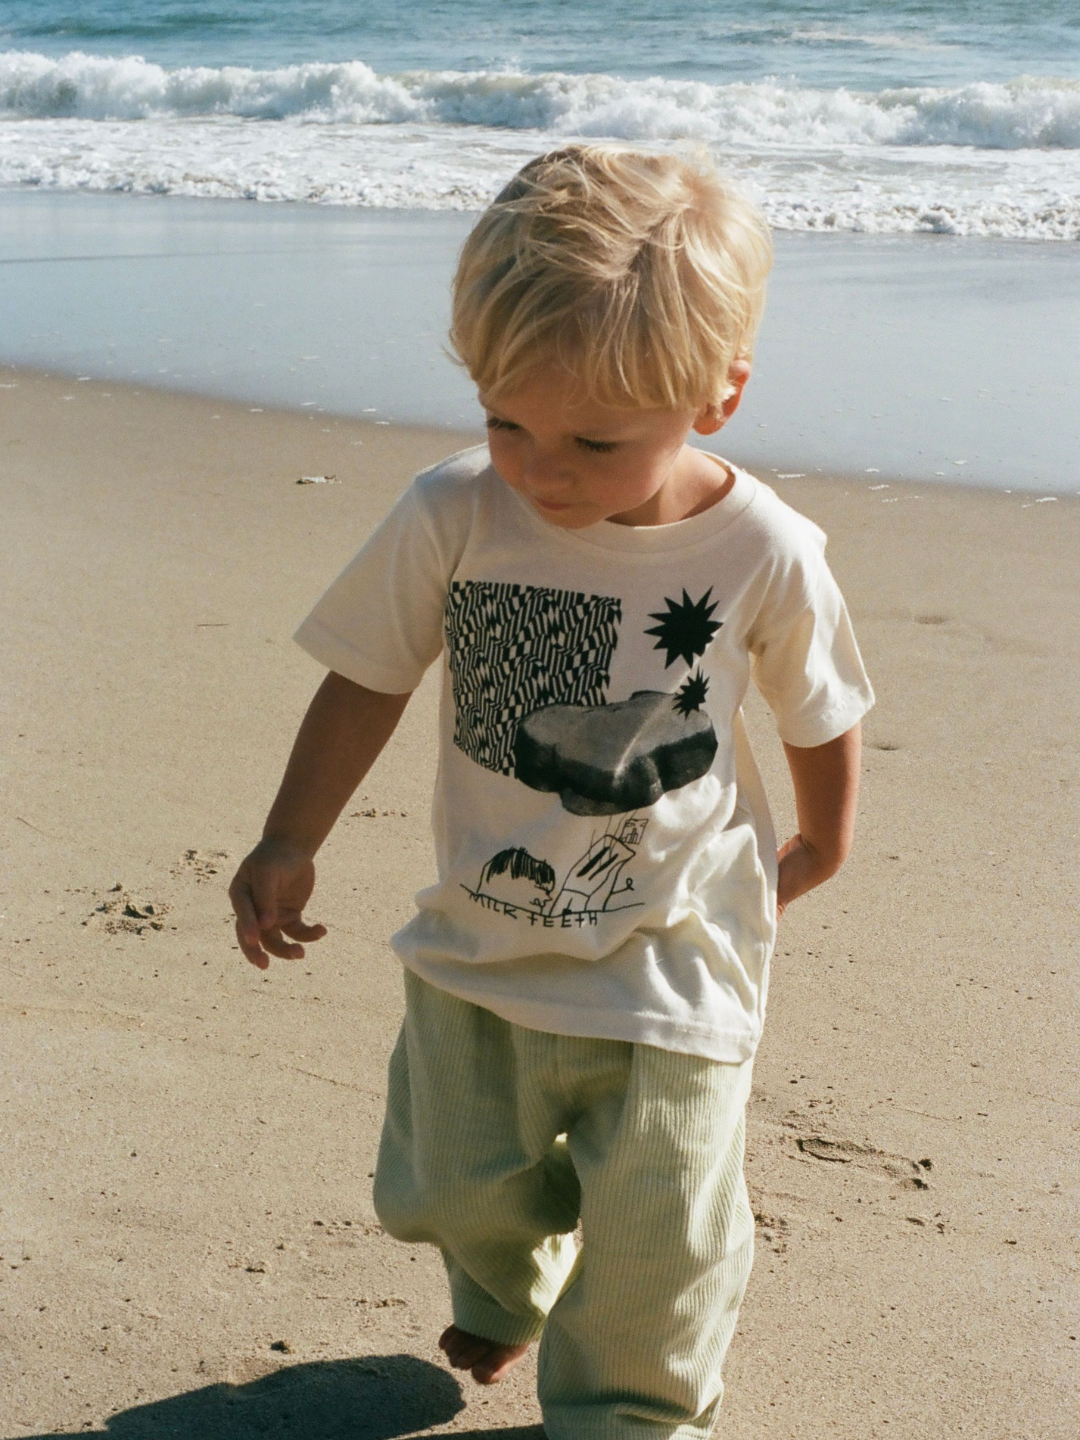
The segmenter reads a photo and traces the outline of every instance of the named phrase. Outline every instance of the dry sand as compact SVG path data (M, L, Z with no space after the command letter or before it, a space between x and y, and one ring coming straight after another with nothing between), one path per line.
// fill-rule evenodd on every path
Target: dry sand
M123 1440L390 1439L419 1431L502 1434L538 1423L531 1361L493 1391L449 1375L435 1347L448 1310L437 1257L390 1241L376 1225L369 1194L387 1059L401 1009L400 972L385 943L431 871L426 809L433 770L433 688L428 682L325 850L313 914L332 928L302 963L255 972L234 949L223 883L258 829L317 669L288 639L296 622L416 468L457 447L459 436L243 409L203 400L4 371L0 376L5 794L0 948L3 1165L0 1190L0 1439L105 1430ZM779 482L782 494L825 526L880 700L868 723L863 812L856 852L841 878L794 906L783 924L751 1118L748 1172L760 1224L758 1260L729 1361L721 1438L1062 1440L1075 1435L1078 1392L1076 1093L1077 611L1080 504L819 478ZM760 704L749 715L782 828L791 824L781 757ZM337 484L297 486L300 474L335 474Z

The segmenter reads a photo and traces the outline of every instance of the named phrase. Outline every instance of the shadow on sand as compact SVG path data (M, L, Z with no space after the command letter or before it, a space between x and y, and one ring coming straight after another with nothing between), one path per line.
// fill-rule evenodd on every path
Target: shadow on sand
M113 1440L392 1440L450 1422L465 1407L459 1383L444 1370L406 1354L350 1360L324 1361L285 1367L248 1384L234 1385L219 1383L128 1409L110 1416L103 1428L80 1432ZM455 1431L453 1440L545 1440L541 1426ZM39 1434L19 1440L65 1440L60 1435Z

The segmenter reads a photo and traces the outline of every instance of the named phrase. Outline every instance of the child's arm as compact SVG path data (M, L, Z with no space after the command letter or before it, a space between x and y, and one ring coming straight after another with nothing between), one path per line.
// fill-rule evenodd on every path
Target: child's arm
M326 933L325 926L305 924L301 915L315 884L314 857L346 803L391 736L409 699L409 694L385 694L367 689L331 671L316 693L299 730L278 794L269 812L261 840L241 864L228 891L236 916L236 933L241 951L258 969L268 968L270 955L291 959L303 958L304 949L297 941L316 941Z
M806 748L783 744L794 786L799 832L783 845L778 853L779 866L776 914L781 915L787 904L837 873L846 859L853 841L860 771L861 725L856 723L848 732L823 745Z

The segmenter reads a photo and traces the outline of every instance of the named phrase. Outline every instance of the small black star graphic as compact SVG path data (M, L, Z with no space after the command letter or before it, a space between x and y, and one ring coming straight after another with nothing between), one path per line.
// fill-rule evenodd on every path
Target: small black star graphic
M698 667L687 679L676 693L673 705L676 712L687 718L694 712L700 709L704 703L708 689L709 682Z
M689 665L705 651L722 622L714 621L710 618L717 607L718 602L709 603L712 586L697 602L692 602L684 587L681 604L665 596L666 612L650 612L650 617L661 622L656 626L645 630L645 634L659 637L654 648L667 650L665 669L680 657Z

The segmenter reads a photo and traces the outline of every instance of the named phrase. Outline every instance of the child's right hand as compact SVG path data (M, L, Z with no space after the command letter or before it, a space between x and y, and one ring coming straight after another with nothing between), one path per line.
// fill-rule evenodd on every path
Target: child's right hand
M278 837L267 837L260 841L242 862L229 888L229 895L236 917L236 934L240 949L248 960L259 969L268 969L271 955L286 959L302 959L305 953L302 943L318 940L326 934L326 927L320 924L310 925L303 921L302 912L314 888L315 872L312 858L292 842Z

